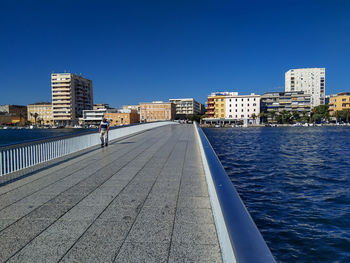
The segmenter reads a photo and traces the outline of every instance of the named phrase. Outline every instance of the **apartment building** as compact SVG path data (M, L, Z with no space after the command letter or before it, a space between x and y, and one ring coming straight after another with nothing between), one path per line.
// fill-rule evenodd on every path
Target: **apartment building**
M187 115L202 114L201 111L202 109L201 104L192 98L184 98L182 99L169 99L169 102L171 102L175 104L176 106L176 117L183 118L185 118Z
M76 75L71 73L51 73L52 97L52 103L53 119L55 124L62 125L73 125L78 123L78 118L83 117L83 110L89 110L93 109L93 94L92 81L81 76Z
M48 102L37 102L39 103L35 103L27 105L27 120L34 124L53 124L52 107L52 103Z
M325 68L302 68L300 69L291 69L285 73L285 91L287 92L300 91L304 91L305 94L311 95L311 109L317 106L325 103Z
M135 123L139 123L139 115L137 111L138 110L130 109L119 109L115 110L108 110L104 115L105 118L110 122L110 126L118 126L131 124Z
M309 114L311 109L311 94L306 94L302 91L295 91L291 92L270 92L264 93L261 97L261 111L268 113L274 111L277 115L283 111L293 112L294 111L301 113L305 113Z
M175 118L176 111L176 107L174 103L170 102L155 101L151 103L140 103L140 122L152 122L157 121L174 120Z
M225 118L226 107L225 104L226 100L224 99L228 96L234 96L239 94L236 92L213 92L208 96L207 107L207 113L206 111L207 118Z
M339 93L336 95L331 96L329 100L329 109L330 115L334 116L337 111L341 111L346 109L350 109L350 92L342 92L344 93Z
M256 119L257 117L260 113L260 95L254 95L256 94L252 93L249 95L238 95L238 92L237 95L232 95L226 96L225 101L226 108L225 109L225 117L229 119L243 120Z

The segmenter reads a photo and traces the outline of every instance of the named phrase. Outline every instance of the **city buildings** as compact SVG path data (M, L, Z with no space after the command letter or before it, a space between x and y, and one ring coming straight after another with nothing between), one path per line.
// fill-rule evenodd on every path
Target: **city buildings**
M19 124L24 125L27 120L27 108L26 106L18 105L0 105L0 123L3 124Z
M140 113L140 105L125 105L121 108L125 110L128 109L136 110L139 115Z
M169 99L169 102L171 102L175 104L176 106L176 118L184 119L188 115L200 115L204 113L202 113L203 107L202 108L201 103L198 102L192 98L184 98L182 99Z
M108 110L104 115L105 118L110 122L110 126L115 126L126 125L136 123L140 122L139 121L139 115L137 111L138 110L130 109L118 109L116 110Z
M285 73L285 92L300 91L304 91L305 94L311 94L311 109L318 105L325 104L325 68L304 68L300 69L291 69Z
M53 124L52 109L52 104L49 102L38 102L40 103L35 103L27 105L27 119L33 124Z
M69 73L53 73L51 75L53 119L56 125L73 125L78 123L78 118L83 116L83 110L89 110L93 109L93 94L92 81L85 78L84 77Z
M170 102L155 101L151 103L140 103L140 122L152 122L157 121L174 120L176 112L176 105Z
M342 92L344 93L339 93L330 97L329 107L329 111L330 115L334 116L337 111L341 111L346 109L350 109L350 92Z
M247 123L256 120L260 112L260 96L253 93L249 95L239 95L238 92L215 92L208 96L207 118L204 120L211 119L222 119L238 121L242 121Z

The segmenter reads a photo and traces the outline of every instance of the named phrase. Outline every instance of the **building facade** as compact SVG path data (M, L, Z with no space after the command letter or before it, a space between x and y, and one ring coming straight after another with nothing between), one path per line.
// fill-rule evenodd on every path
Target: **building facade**
M93 110L106 109L110 109L109 104L104 104L100 103L102 104L93 104Z
M310 114L311 106L311 95L306 94L302 91L295 91L291 92L270 92L264 93L261 97L261 111L266 112L264 113L275 112L277 116L283 111L291 112L295 111L299 113ZM271 119L270 117L269 115L269 119Z
M350 109L350 92L344 92L336 95L331 96L329 100L330 100L329 105L329 111L330 115L334 116L337 111L341 111L343 110Z
M38 102L40 103L36 103L27 105L27 119L33 124L41 124L48 125L48 124L52 125L53 123L52 108L52 104L49 102Z
M88 110L83 110L83 115L82 120L81 118L83 124L88 125L99 125L103 118L105 113L107 112L107 109L103 109L104 108L100 109Z
M201 104L192 98L185 98L181 99L169 99L169 102L171 102L175 104L176 106L176 117L179 118L184 118L188 115L200 115L201 113Z
M136 110L132 109L120 109L116 110L109 110L104 114L104 118L105 118L110 122L110 126L118 126L131 124L135 123L139 123L139 115Z
M232 95L226 96L225 101L226 108L225 109L225 118L239 120L249 120L253 119L253 120L257 119L257 118L260 113L260 95L256 95L253 93L249 95Z
M73 125L78 123L78 118L82 117L83 113L83 110L93 110L93 94L92 81L77 75L69 73L51 73L52 97L52 105L53 119L55 124L62 125Z
M207 107L207 113L206 111L207 118L225 118L226 109L225 98L228 96L234 96L239 94L236 92L213 92L215 93L210 93L212 94L208 96Z
M175 119L176 109L176 105L170 102L154 101L156 102L148 103L140 103L140 122L151 122L158 121L173 120Z
M140 105L124 105L122 108L122 109L127 110L127 109L136 110L139 115L140 113Z
M0 112L6 113L11 116L13 116L25 118L26 121L27 119L27 106L17 105L0 105Z
M311 109L322 104L325 104L325 68L303 68L301 69L291 69L285 73L285 91L287 92L300 91L304 91L305 94L311 95Z

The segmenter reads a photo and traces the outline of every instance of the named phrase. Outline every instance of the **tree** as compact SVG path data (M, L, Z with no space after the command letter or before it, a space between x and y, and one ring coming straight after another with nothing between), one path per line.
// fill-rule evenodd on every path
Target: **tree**
M263 123L264 123L264 122L268 116L269 115L265 112L260 112L258 116L260 117L260 122Z
M327 105L320 105L313 108L311 114L311 121L315 122L319 122L329 120L329 106Z
M35 121L35 125L36 124L38 116L39 116L39 114L35 112L34 114L32 113L29 114L33 117L34 117Z
M253 119L255 125L255 120L257 117L257 116L254 112L251 116L252 120Z
M274 122L276 115L276 111L270 111L269 114L271 118L272 122Z

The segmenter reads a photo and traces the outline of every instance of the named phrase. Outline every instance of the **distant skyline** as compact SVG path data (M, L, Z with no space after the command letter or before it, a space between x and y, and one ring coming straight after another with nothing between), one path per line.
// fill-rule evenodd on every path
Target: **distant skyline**
M93 81L94 103L108 103L111 107L177 98L193 98L204 104L208 94L218 91L236 91L240 94L261 93L272 91L284 91L284 72L294 68L326 67L326 95L350 90L349 80L350 70L350 1L338 0L232 1L181 0L173 1L92 1L84 0L22 1L0 0L0 104L16 104L23 105L43 101L51 101L50 73L68 72L79 74Z

